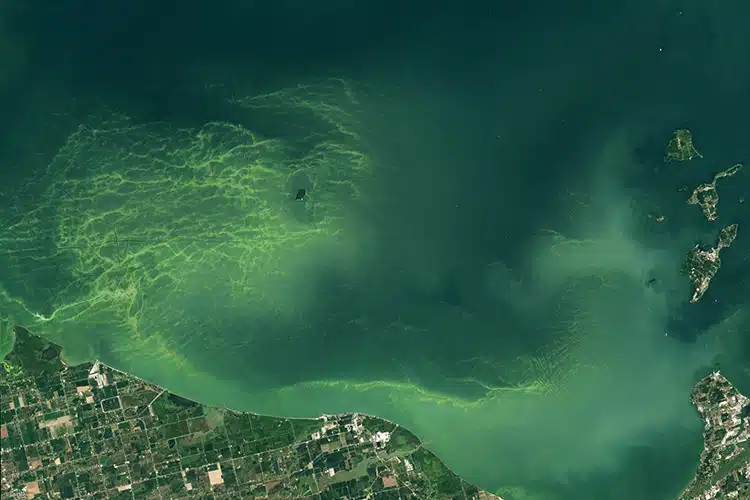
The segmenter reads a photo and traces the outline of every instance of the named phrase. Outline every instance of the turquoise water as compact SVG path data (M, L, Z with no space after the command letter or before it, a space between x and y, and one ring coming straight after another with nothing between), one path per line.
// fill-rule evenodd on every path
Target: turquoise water
M164 4L158 9L143 2L103 6L82 2L51 10L26 2L1 11L3 47L14 47L0 91L5 116L0 137L3 234L0 238L0 311L5 325L22 324L65 345L69 360L96 358L204 402L276 415L302 416L362 410L406 425L465 479L510 498L673 498L691 476L701 448L701 423L687 399L694 382L717 364L742 388L747 376L742 332L747 330L748 245L742 235L747 216L747 171L720 185L719 221L707 222L678 187L709 181L714 173L749 157L742 125L750 105L741 9L672 2L614 5L581 1L561 6L464 3L273 4ZM701 303L689 306L689 285L679 271L682 255L698 241L710 244L724 222L741 224L736 244L722 253L723 267ZM701 160L665 165L662 160L668 136L678 126L692 129ZM293 198L302 187L309 193L301 203Z

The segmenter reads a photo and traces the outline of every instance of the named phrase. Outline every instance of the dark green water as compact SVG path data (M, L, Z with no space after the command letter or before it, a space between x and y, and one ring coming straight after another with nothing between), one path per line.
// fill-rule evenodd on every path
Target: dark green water
M750 158L745 122L750 108L748 6L740 2L541 2L521 6L508 2L260 2L76 2L8 1L0 11L0 110L0 214L0 302L4 342L8 326L18 322L65 345L69 359L97 358L203 402L276 415L312 416L322 412L361 411L383 416L410 428L464 478L510 498L673 498L693 473L701 446L701 423L687 400L692 385L716 363L742 388L750 391L747 344L750 248L744 235L749 182L746 170L720 185L719 220L709 224L677 188L709 181L715 172ZM678 267L684 254L697 241L711 243L722 223L740 223L736 244L722 252L723 267L700 304L687 305L690 290ZM670 133L679 126L692 129L702 160L666 165L661 160ZM309 190L303 201L293 199L300 188ZM667 220L657 224L648 214L664 214Z

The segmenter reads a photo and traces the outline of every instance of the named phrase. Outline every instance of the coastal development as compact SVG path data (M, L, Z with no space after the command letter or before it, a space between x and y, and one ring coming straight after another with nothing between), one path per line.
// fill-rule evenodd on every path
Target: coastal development
M164 389L97 362L68 367L60 359L61 347L16 327L14 347L0 366L0 496L5 499L60 498L172 499L185 498L226 499L232 498L399 499L442 499L491 500L500 498L476 488L455 475L409 431L389 421L359 414L329 415L314 419L283 419L205 406L173 394Z
M704 249L698 244L688 252L682 267L682 272L688 276L692 285L693 291L690 302L695 303L704 295L708 288L711 281L721 267L721 261L719 255L722 249L730 247L737 235L738 225L734 224L720 229L716 246L708 249Z
M700 380L695 386L690 399L704 422L704 448L701 454L699 466L693 479L681 494L678 500L743 499L750 498L750 456L748 440L750 436L750 399L740 393L720 372L716 371ZM707 249L697 245L687 253L681 270L689 277L693 290L690 302L695 303L705 294L711 281L722 265L719 256L722 249L730 247L737 236L738 224L731 224L720 229L716 245ZM715 175L711 183L699 185L691 194L687 204L698 205L708 221L715 221L718 216L717 209L719 198L716 186L719 179L735 175L742 169L742 164L737 164ZM687 130L677 130L668 143L666 161L691 159L699 155L692 146L692 135Z
M712 280L721 267L721 262L719 254L722 249L730 247L737 235L738 224L730 224L719 231L717 246L706 248L699 244L688 251L681 267L682 273L688 276L692 287L691 303L697 303L707 291ZM710 183L702 184L695 188L687 201L688 204L699 206L708 221L715 221L718 216L717 210L719 198L716 186L719 179L730 177L736 174L742 169L743 165L738 163L723 171L716 174ZM685 161L703 157L694 149L692 132L685 129L679 129L674 131L667 145L664 162L679 161ZM662 221L665 217L648 215L658 221ZM690 189L686 185L684 190Z
M17 327L14 348L0 365L0 495L5 499L61 498L172 499L186 498L345 499L434 499L503 500L460 479L426 448L415 435L390 421L359 414L328 415L315 419L283 419L206 406L172 394L157 386L97 362L68 367L60 360L60 347ZM738 499L750 498L750 400L739 392L717 371L697 383L690 399L705 422L704 447L695 476L678 500Z
M728 499L750 499L750 455L748 439L750 435L750 400L738 392L728 380L718 372L714 372L697 383L690 399L705 422L704 441L704 449L701 455L699 467L693 480L680 496L678 500L705 500L717 498Z
M717 216L717 207L719 200L718 193L716 187L718 180L725 177L729 177L734 175L742 169L742 164L736 164L731 167L715 175L711 183L703 184L699 185L693 192L686 203L700 206L706 218L710 221L716 220Z
M674 131L667 145L666 155L664 160L665 162L690 160L694 158L702 158L702 155L694 148L692 134L689 130L683 129L679 129Z

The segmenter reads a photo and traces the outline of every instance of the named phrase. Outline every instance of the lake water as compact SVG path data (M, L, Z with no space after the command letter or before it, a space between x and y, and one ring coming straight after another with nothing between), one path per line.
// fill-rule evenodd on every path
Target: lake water
M678 188L710 181L715 173L750 157L745 125L750 106L749 5L740 1L706 2L468 2L217 2L66 2L65 6L11 0L0 11L0 48L5 67L0 83L0 214L0 313L5 343L9 324L22 324L63 344L70 360L95 358L206 403L287 417L360 410L407 426L463 478L511 499L673 499L697 466L702 425L687 399L694 383L716 366L748 392L750 251L743 229L748 223L748 170L719 182L719 219L709 223ZM723 266L701 302L688 305L691 289L679 270L684 253L697 242L712 244L721 226L739 222L739 238L722 255ZM675 128L690 128L703 159L664 164L664 149Z

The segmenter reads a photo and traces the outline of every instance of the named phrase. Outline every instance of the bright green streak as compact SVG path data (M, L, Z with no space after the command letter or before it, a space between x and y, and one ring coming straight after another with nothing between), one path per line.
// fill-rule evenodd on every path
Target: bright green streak
M282 140L262 138L236 124L210 123L198 130L175 129L164 123L137 125L124 117L110 118L96 126L81 126L68 140L49 167L47 198L31 214L10 223L0 239L0 250L11 262L0 275L4 324L16 322L74 346L98 335L114 340L118 348L145 350L155 358L188 363L179 353L186 343L206 342L218 350L221 338L197 324L185 322L186 311L225 318L251 318L255 313L297 315L305 306L304 287L300 287L298 273L325 251L340 259L345 252L343 214L345 204L356 198L358 186L369 174L369 161L356 147L356 136L348 128L351 118L341 107L346 99L343 82L330 82L313 89L301 88L240 101L236 104L249 108L273 107L283 112L308 115L324 126L311 132L305 153ZM302 203L293 199L297 187L307 187L310 196Z
M539 320L548 340L546 347L517 357L485 350L465 362L471 366L461 383L480 387L483 397L469 398L425 388L425 381L382 380L366 363L340 378L320 372L304 373L281 389L273 378L299 369L277 352L272 374L244 363L235 353L256 353L252 342L272 333L310 336L324 344L323 332L305 328L316 289L304 281L328 262L339 272L355 271L361 243L350 210L376 173L358 135L357 103L344 82L330 83L235 101L252 111L267 111L304 130L306 137L268 139L234 124L210 123L199 129L175 129L164 123L141 125L118 115L75 131L50 165L37 209L21 217L4 220L0 243L0 350L8 345L10 325L21 324L67 347L64 354L71 362L106 355L118 361L117 366L204 403L293 416L359 410L388 418L411 429L469 481L527 485L541 472L552 481L566 479L569 466L559 460L564 453L580 473L618 466L621 456L612 453L651 431L698 424L686 400L695 370L711 360L712 351L684 351L663 336L669 311L666 294L642 287L647 270L669 268L672 256L637 244L627 231L632 217L629 200L615 199L602 187L602 200L579 212L609 215L605 224L582 221L578 239L544 232L530 254L534 275L531 285L516 286L512 275L494 274L498 301L507 301L519 312ZM296 188L309 188L309 199L294 202ZM496 334L513 340L513 332L500 323ZM422 352L406 353L409 362L425 362ZM407 325L392 324L399 334L412 335ZM244 330L225 333L216 329L235 325ZM361 316L362 329L380 333ZM298 346L296 336L284 346Z

